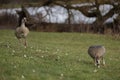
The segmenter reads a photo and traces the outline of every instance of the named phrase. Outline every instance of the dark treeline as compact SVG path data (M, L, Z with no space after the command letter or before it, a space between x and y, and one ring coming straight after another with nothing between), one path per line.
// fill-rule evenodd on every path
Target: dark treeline
M23 14L24 13L25 14L21 16L25 17L24 16L28 18L29 22L25 24L32 30L41 31L64 32L89 32L105 34L107 33L112 34L120 34L120 1L118 0L89 0L88 2L92 3L92 5L75 6L71 6L74 4L76 4L75 1L86 2L85 0L52 0L19 0L0 0L0 4L14 4L18 2L23 6L24 6L24 8L22 7L22 11L17 12L19 16L19 19L16 15L12 14L9 14L5 13L0 15L0 23L1 25L8 24L8 25L13 23L13 26L15 26L19 25L20 22L22 17L20 17L22 13ZM62 7L66 9L67 11L68 17L65 23L60 24L54 23L48 23L43 20L43 17L46 17L40 14L35 15L35 16L40 18L39 19L38 21L35 21L33 17L31 17L31 16L27 10L25 10L25 7L37 6L38 7L42 7L47 6L49 7L55 5L57 5ZM87 17L91 18L96 17L96 21L94 23L90 24L78 23L80 24L73 24L72 21L74 20L74 16L72 12L70 11L73 10L73 9L79 11ZM111 5L113 7L109 12L104 15L101 14L100 9L99 9L101 5L106 5L104 4ZM115 14L119 15L116 17L118 18L114 18L113 22L109 23L105 23L106 20L114 15ZM49 15L49 13L46 14ZM6 20L6 24L5 22Z
M44 1L42 0L0 0L0 4L7 4L18 3L19 1L19 5L21 3L26 3L37 2Z

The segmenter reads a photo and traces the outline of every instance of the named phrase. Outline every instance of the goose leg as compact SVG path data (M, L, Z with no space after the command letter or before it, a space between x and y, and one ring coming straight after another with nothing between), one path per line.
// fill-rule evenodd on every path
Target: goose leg
M95 58L94 61L95 66L97 66L97 60Z
M94 59L95 67L96 65L99 69L100 67L100 59L96 58Z
M27 46L27 41L25 37L24 42L25 49Z
M102 56L102 61L104 67L105 65L105 61L103 57Z
M20 39L18 39L20 44L22 43L22 40Z
M95 57L96 63L98 68L100 68L100 58L99 57Z

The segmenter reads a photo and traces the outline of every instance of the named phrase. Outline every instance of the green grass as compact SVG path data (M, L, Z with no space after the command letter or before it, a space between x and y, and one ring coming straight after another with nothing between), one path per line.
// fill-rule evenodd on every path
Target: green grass
M38 32L30 32L27 39L28 39L28 47L25 49L18 41L15 37L14 35L14 31L12 30L0 30L0 80L119 80L120 78L120 40L118 39L114 39L113 37L109 36L93 34L81 33L58 33ZM93 61L89 56L87 53L87 50L90 45L94 45L96 44L100 44L105 46L106 48L106 53L105 58L106 62L106 66L102 66L100 67L102 68L98 69L94 66ZM97 72L94 72L95 69L97 69Z

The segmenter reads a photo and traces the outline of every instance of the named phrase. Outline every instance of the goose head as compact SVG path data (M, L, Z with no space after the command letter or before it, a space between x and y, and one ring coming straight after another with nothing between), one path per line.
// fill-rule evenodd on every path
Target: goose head
M27 18L25 16L22 20L22 24L23 23L27 22Z

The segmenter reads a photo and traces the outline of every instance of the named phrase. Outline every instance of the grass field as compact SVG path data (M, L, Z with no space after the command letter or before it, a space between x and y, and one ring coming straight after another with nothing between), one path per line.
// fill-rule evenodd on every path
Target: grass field
M20 44L19 44L17 39L15 38L13 30L0 30L0 80L119 80L120 78L120 39L114 39L113 37L109 36L93 34L83 33L58 33L38 32L31 32L28 36L28 46L29 47L25 48ZM105 58L106 62L106 66L102 66L98 69L94 66L93 61L89 56L87 52L88 47L91 45L95 45L97 44L104 45L106 48L106 53ZM94 71L97 70L96 72Z

